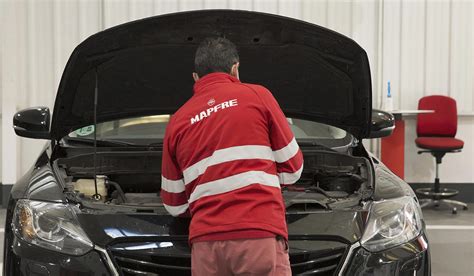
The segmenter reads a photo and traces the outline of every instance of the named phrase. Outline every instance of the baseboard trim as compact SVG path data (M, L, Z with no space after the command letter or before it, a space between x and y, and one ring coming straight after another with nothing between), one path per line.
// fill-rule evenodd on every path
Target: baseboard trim
M474 183L441 183L441 187L443 187L458 190L460 193L451 199L457 200L468 203L474 203ZM415 190L419 188L428 188L433 187L434 183L409 183L413 190Z
M13 186L12 184L4 184L0 183L0 194L1 206L2 208L6 208L7 206L10 193Z

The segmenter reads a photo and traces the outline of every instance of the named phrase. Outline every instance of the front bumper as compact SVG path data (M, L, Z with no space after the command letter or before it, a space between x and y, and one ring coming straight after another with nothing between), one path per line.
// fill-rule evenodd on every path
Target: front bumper
M8 276L31 275L88 275L92 276L119 275L108 256L105 250L97 248L82 256L70 256L47 250L41 248L24 242L20 239L14 238L10 253L9 260L6 260L6 272ZM353 245L347 254L345 259L339 268L338 275L411 275L425 276L431 275L430 266L430 257L425 235L421 235L420 237L406 244L378 253L372 253L366 250L357 243Z

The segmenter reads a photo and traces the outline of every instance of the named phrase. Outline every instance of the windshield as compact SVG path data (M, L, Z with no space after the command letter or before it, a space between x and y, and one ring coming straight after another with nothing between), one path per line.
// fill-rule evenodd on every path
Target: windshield
M145 145L161 143L164 137L166 127L170 119L170 115L155 115L151 116L147 116L110 121L97 124L97 139L101 140L125 142L140 145ZM298 142L305 143L319 144L328 147L340 147L350 144L352 140L352 136L345 131L336 127L312 121L294 118L287 118L294 135ZM87 139L94 139L94 126L90 125L76 130L70 133L68 137Z

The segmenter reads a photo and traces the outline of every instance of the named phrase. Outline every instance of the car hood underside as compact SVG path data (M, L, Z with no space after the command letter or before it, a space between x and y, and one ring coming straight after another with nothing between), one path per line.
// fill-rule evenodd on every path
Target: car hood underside
M51 130L52 139L60 139L76 128L93 123L95 91L97 91L97 122L129 117L156 114L173 114L192 94L192 79L194 52L204 38L212 36L226 37L237 45L241 63L241 79L245 82L262 84L271 90L287 115L327 123L349 131L358 138L368 137L371 115L371 85L369 64L366 52L353 40L335 32L316 25L280 16L244 11L220 10L208 10L172 14L153 17L117 26L89 37L74 50L63 73L56 99Z

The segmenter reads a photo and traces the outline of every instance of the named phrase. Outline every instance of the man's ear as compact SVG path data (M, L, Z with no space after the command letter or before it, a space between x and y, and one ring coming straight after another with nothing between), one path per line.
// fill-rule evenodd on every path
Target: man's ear
M231 69L230 75L238 79L239 79L239 67L240 63L238 62L234 64Z
M199 75L197 73L193 72L192 75L195 82L197 82L199 79Z

